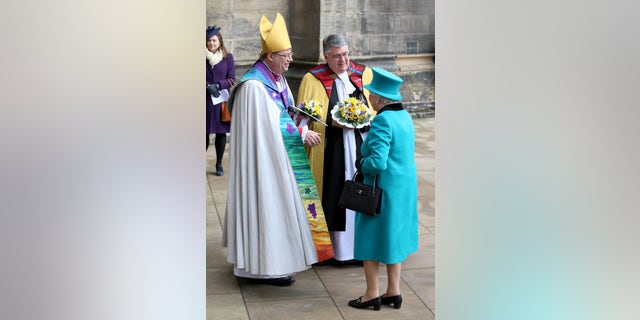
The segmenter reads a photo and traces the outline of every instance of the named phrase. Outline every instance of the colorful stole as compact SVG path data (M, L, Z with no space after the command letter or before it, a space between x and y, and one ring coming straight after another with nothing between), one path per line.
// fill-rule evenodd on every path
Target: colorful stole
M263 83L267 92L272 99L281 109L280 118L280 128L285 148L296 179L297 184L305 209L319 261L324 261L333 257L333 252L329 234L323 210L313 175L311 171L304 146L299 132L291 117L287 112L290 105L294 105L294 100L287 85L280 93L272 73L263 62L258 61L245 73L237 85L249 79L254 79Z

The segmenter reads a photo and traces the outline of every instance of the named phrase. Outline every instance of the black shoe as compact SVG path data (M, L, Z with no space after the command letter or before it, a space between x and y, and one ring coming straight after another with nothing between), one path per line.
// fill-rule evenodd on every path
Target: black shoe
M224 171L222 166L220 165L216 165L216 170L215 175L218 176L222 176L224 175Z
M259 284L263 284L277 286L290 286L296 281L294 277L290 276L286 276L288 277L272 278L246 278L240 277L252 283Z
M315 266L320 266L337 265L338 261L333 258L330 258L330 259L319 262L312 264Z
M368 301L362 302L362 296L357 299L349 301L349 306L356 308L363 309L372 306L375 311L379 311L381 307L381 298L377 297Z
M363 265L363 261L361 260L352 259L352 260L341 261L343 265L364 266Z
M388 297L384 297L384 295L380 296L381 300L381 303L384 305L389 305L393 304L393 307L396 309L400 309L401 307L402 301L402 297L399 293L398 295Z
M333 266L340 267L352 265L357 266L362 266L363 264L362 260L354 260L356 259L341 261L334 258L330 258L330 259L320 262L314 264L314 265L319 266Z

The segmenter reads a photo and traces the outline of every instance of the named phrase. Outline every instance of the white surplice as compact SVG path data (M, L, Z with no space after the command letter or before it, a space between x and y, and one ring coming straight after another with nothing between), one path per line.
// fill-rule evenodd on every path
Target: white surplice
M280 116L281 110L269 95L263 84L255 80L248 80L239 86L233 94L233 103L229 157L227 209L223 231L223 245L228 248L227 261L234 264L234 273L239 276L257 278L263 278L283 276L308 269L318 260L305 210L283 141L280 129Z

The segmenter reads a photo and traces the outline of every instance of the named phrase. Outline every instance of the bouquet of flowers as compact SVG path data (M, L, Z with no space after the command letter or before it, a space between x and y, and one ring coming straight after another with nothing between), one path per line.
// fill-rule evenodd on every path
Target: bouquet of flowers
M318 100L310 98L303 102L298 106L298 111L304 114L313 118L321 119L322 117L322 110L323 106L322 105Z
M332 118L341 125L351 128L358 129L370 124L373 114L371 110L360 100L353 97L349 97L339 102L332 108L331 112Z
M300 122L301 123L306 124L308 120L312 121L316 121L326 126L326 124L320 120L322 116L323 105L316 99L310 98L296 106L290 106L290 109L294 111L294 120L298 126ZM301 115L308 118L308 119L299 116Z

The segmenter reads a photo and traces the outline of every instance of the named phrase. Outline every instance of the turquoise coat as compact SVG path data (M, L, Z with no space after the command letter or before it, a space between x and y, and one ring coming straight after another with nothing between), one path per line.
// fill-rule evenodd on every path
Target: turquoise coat
M374 260L387 264L392 264L404 261L408 255L418 250L417 178L414 157L414 142L415 136L412 118L408 112L402 108L402 104L392 104L381 109L372 121L371 128L361 148L362 158L359 164L360 170L364 175L364 183L371 185L373 181L373 177L377 175L377 186L383 189L380 215L375 217L360 213L356 213L354 253L355 259L362 260Z

